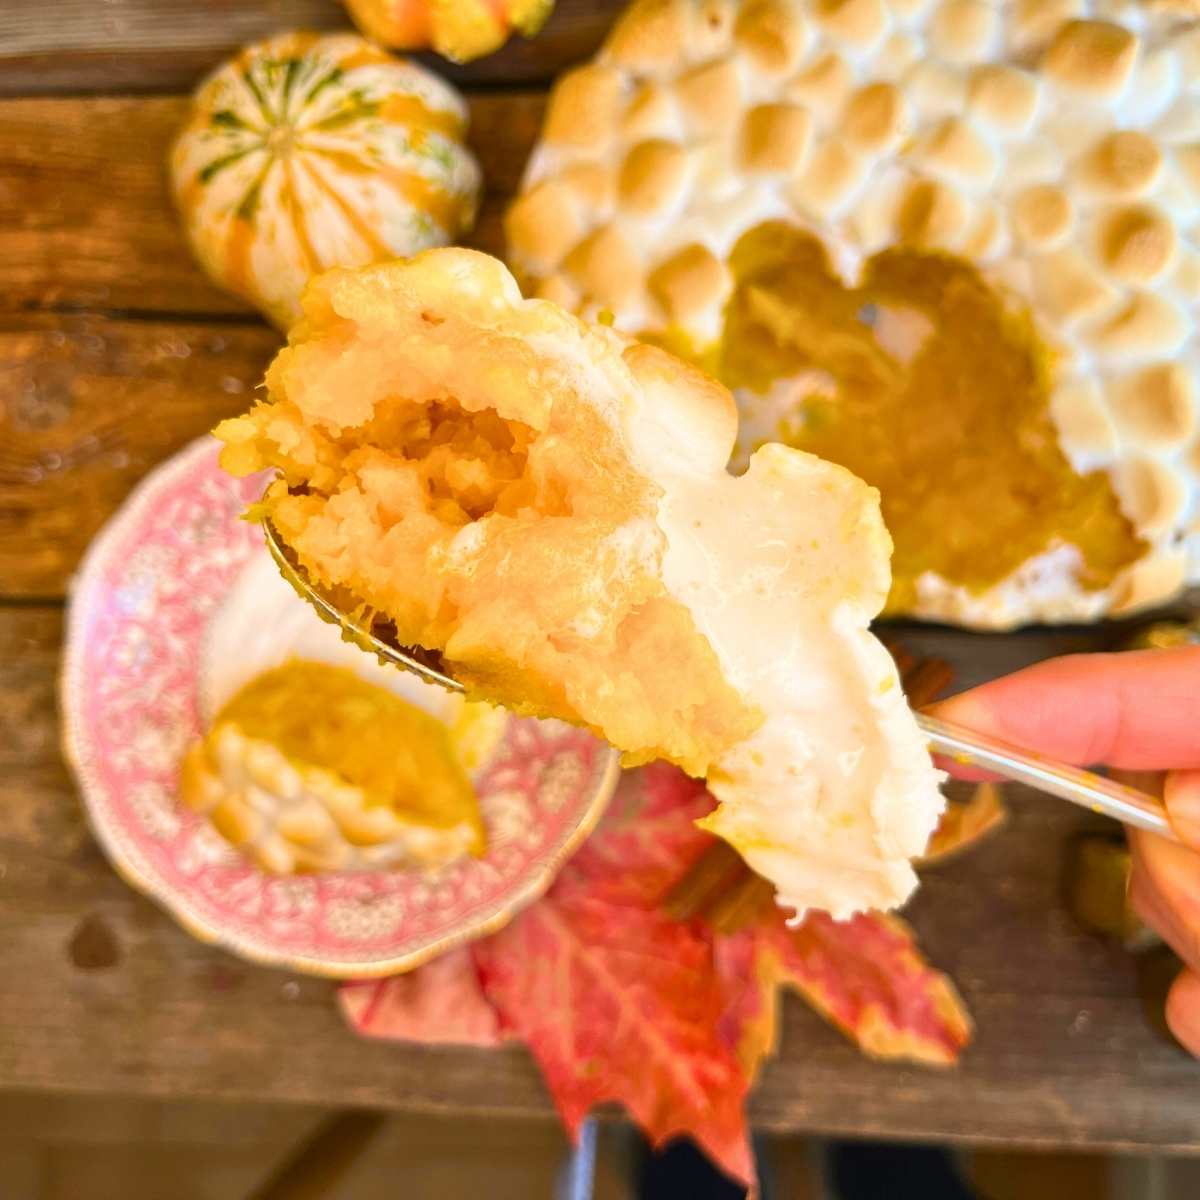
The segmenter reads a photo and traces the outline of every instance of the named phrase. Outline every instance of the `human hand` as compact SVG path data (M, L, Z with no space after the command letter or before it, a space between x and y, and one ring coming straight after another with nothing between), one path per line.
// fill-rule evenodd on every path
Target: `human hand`
M1137 830L1128 830L1134 862L1130 896L1137 913L1167 941L1186 964L1167 996L1166 1017L1172 1032L1191 1053L1200 1057L1200 647L1190 646L1159 650L1073 656L1049 660L943 701L931 709L937 716L1018 746L1079 766L1102 765L1130 770L1165 771L1164 804L1180 844Z

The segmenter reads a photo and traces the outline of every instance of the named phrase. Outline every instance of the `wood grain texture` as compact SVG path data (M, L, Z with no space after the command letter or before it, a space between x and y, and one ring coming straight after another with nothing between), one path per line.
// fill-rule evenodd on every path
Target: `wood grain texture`
M247 966L184 935L165 915L125 886L108 868L85 827L70 777L59 756L54 694L62 613L53 607L0 608L0 946L0 1080L11 1087L129 1094L377 1105L392 1108L546 1115L551 1103L524 1050L476 1051L371 1043L353 1038L335 1013L329 984ZM978 853L930 874L909 914L930 957L955 976L978 1022L978 1037L956 1072L872 1064L798 1003L789 1003L781 1057L769 1066L751 1102L752 1117L764 1127L990 1142L1195 1149L1200 1119L1200 1066L1154 1034L1141 1016L1132 963L1124 954L1077 931L1059 903L1059 874L1065 840L1097 820L1052 800L1021 792L1010 826ZM959 675L964 684L1057 651L1094 645L1096 635L1039 633L992 640L935 630L907 639L915 648L971 662ZM86 919L105 924L118 951L106 968L82 970L69 953L76 931Z
M156 309L179 313L249 314L248 307L212 286L192 260L169 199L165 169L168 145L187 108L184 99L125 99L19 100L0 103L0 291L4 308Z
M305 1105L267 1105L22 1092L0 1092L0 1176L4 1200L264 1200L285 1200L262 1189L284 1160L313 1136L329 1110ZM567 1133L553 1118L503 1121L397 1113L385 1118L379 1134L334 1187L286 1194L288 1200L307 1195L324 1200L378 1200L382 1197L427 1200L535 1200L555 1195L555 1180L571 1151ZM628 1154L626 1130L609 1126L597 1130L595 1200L632 1200L620 1167ZM773 1172L785 1171L790 1183L804 1166L795 1139L774 1138L767 1147ZM787 1200L813 1200L801 1174ZM304 1175L304 1187L316 1186L319 1170Z
M163 164L169 140L186 103L174 98L0 100L0 596L60 596L88 540L145 470L224 416L245 407L279 339L244 306L209 283L191 258L167 196ZM536 93L503 93L472 98L472 133L491 187L472 242L492 252L502 252L501 217L542 119L543 96Z
M56 0L52 3L33 3L28 0L1 0L0 5L0 96L92 92L160 92L189 90L199 78L247 42L290 28L333 29L352 28L349 18L337 0L119 0ZM468 64L452 64L433 55L417 56L432 69L465 85L502 81L506 83L546 83L564 68L593 54L626 0L558 0L554 13L536 39L514 38L496 53Z
M28 99L0 101L0 309L47 308L249 317L249 307L211 284L195 263L181 231L169 196L165 165L169 144L187 109L184 98L110 98ZM496 254L502 251L500 217L519 180L526 157L539 129L544 100L538 92L479 93L471 98L472 142L481 160L488 189L473 243Z
M274 331L258 324L133 321L98 316L0 313L0 596L61 596L87 543L137 481L158 462L224 417L246 408L280 339Z

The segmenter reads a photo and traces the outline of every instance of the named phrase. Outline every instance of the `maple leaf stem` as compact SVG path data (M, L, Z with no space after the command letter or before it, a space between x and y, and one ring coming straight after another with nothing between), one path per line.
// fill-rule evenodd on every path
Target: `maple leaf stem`
M774 888L768 881L756 875L748 873L734 888L722 895L717 896L704 915L717 934L731 934L762 919L774 906Z
M703 915L714 901L733 888L739 887L748 878L754 878L737 852L727 843L718 841L713 843L696 861L689 870L668 894L664 902L665 913L678 921L687 921Z

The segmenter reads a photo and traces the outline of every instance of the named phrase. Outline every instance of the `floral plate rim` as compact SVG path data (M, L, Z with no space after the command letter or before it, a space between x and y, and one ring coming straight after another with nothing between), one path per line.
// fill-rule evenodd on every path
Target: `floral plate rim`
M373 979L408 971L456 947L499 931L546 892L563 865L594 830L614 792L621 773L620 754L611 747L600 747L604 759L591 794L576 823L541 863L535 865L496 910L475 919L464 915L459 925L403 953L357 960L333 959L264 945L261 941L201 914L187 889L159 877L134 844L115 827L119 823L92 794L95 785L88 780L85 719L80 698L87 683L86 625L96 599L105 593L104 567L121 535L140 516L168 480L186 472L215 451L216 439L204 434L156 465L142 477L90 542L70 582L57 694L61 722L60 745L88 825L111 865L123 882L158 905L192 937L256 964L331 979Z

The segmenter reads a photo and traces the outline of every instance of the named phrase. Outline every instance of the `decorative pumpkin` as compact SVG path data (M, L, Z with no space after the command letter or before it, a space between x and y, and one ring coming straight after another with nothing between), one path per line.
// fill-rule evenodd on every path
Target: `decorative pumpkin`
M491 53L500 47L513 31L530 38L542 28L554 7L554 0L344 0L356 24L370 37L391 48L413 50L431 48L448 59L463 62Z
M1166 601L1200 578L1198 394L1200 269L1195 220L1200 198L1200 23L1189 0L638 0L617 23L596 59L559 80L519 198L507 217L510 260L527 287L582 312L612 311L617 325L692 355L734 388L743 414L741 456L773 436L843 464L879 488L896 549L890 611L996 629L1034 620L1086 620Z
M218 284L250 301L283 329L299 315L299 294L310 276L335 266L351 266L411 255L419 250L456 241L473 223L480 186L480 168L462 141L468 119L464 101L452 88L424 68L394 57L354 34L325 35L286 33L248 47L209 76L196 91L189 117L174 146L170 163L174 194L189 238L202 265Z

